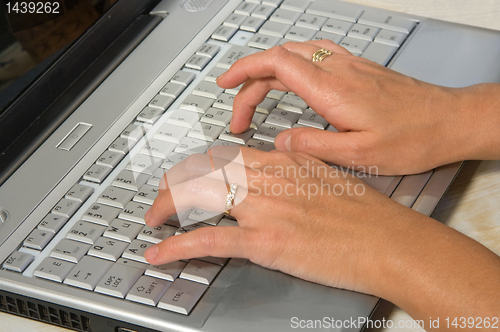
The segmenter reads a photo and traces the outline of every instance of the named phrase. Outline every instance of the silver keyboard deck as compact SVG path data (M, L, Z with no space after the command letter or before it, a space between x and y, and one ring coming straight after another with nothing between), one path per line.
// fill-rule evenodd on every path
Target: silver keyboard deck
M273 142L278 133L288 128L306 126L324 130L337 131L311 109L302 99L292 93L271 91L257 109L250 128L238 136L229 131L233 99L240 88L223 90L214 81L239 58L290 41L329 39L357 55L386 66L419 22L406 18L372 13L348 5L298 0L254 0L242 2L226 20L171 79L163 87L82 176L2 265L4 269L31 277L42 278L75 287L188 315L229 260L213 257L204 257L157 266L150 266L142 256L146 249L166 238L202 227L238 226L236 221L216 214L194 209L172 217L163 225L153 228L145 225L144 215L157 196L159 181L167 170L193 153L205 153L211 146L236 144L268 151L274 148ZM413 177L405 183L398 177L367 178L367 183L390 197L397 185L424 187L432 172ZM408 207L414 202L414 196L392 197ZM192 226L180 227L179 220L191 219ZM62 142L59 148L71 149L71 142ZM83 132L89 128L82 124L74 130Z

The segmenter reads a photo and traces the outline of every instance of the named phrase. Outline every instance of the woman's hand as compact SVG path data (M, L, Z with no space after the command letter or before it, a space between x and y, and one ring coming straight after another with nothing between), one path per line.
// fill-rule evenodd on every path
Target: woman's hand
M246 258L259 265L284 272L303 279L327 285L366 293L385 298L399 306L414 318L428 321L429 317L443 321L448 317L497 317L500 310L500 259L480 244L452 229L395 202L365 185L358 179L309 156L275 151L269 153L247 148L238 148L216 147L211 149L211 155L192 155L168 171L161 184L158 196L145 218L149 226L158 226L175 213L194 207L209 211L222 212L225 208L228 184L237 183L235 205L230 212L238 221L239 227L205 227L180 235L169 237L146 251L145 256L150 263L156 265L178 260L205 256Z
M168 238L147 252L146 257L149 262L156 265L176 260L206 256L246 258L257 264L315 282L337 287L350 289L372 294L379 294L379 290L373 281L381 279L380 271L386 259L394 249L392 244L420 215L398 204L372 189L350 174L329 166L316 159L303 155L279 152L268 153L246 148L232 147L216 147L211 149L211 155L192 155L168 171L160 187L160 192L147 217L148 226L161 225L171 214L195 207L208 211L223 212L228 191L222 170L229 183L237 183L235 206L230 212L238 221L239 227L206 227L189 233Z
M238 60L227 72L220 76L217 82L222 88L232 88L244 83L234 102L231 130L238 134L248 128L255 108L271 89L293 92L299 96L317 113L322 116L340 132L338 133L307 128L296 128L282 132L275 140L276 149L283 151L304 152L322 160L345 166L377 166L380 174L406 174L422 172L437 166L461 160L487 156L480 154L479 142L491 145L491 139L481 139L480 124L484 124L483 128L491 127L496 120L484 112L478 117L475 111L482 106L479 102L481 89L477 87L462 89L445 88L415 80L362 58L353 56L347 50L327 40L300 43L292 42ZM312 63L311 58L313 53L322 47L330 50L334 53L321 62ZM496 95L487 93L484 97Z

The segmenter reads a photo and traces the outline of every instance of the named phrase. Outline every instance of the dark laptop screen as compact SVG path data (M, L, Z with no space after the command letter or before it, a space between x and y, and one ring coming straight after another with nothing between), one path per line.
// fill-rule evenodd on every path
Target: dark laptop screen
M59 0L55 1L39 1L35 2L7 1L1 6L0 25L0 117L11 102L36 80L39 75L56 60L58 56L107 11L117 0Z

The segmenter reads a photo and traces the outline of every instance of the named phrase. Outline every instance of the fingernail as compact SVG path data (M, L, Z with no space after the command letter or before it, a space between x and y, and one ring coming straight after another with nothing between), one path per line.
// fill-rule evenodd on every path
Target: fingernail
M285 148L289 151L291 151L292 150L291 145L291 134L288 134L288 135L285 140L284 143Z
M151 214L151 209L150 209L145 213L144 217L146 224L147 224L150 218Z
M216 78L216 82L218 82L221 78L222 80L223 76L227 73L225 72L223 73Z
M145 251L144 256L147 261L150 262L150 261L155 259L158 254L158 245L154 244L156 245L154 245Z

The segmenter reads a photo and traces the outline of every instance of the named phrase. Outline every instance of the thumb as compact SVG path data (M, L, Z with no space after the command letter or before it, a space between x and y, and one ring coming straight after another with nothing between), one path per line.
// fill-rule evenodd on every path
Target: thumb
M359 161L355 155L355 141L360 137L361 133L357 132L333 132L322 130L315 128L293 128L282 132L276 137L274 143L277 150L284 151L289 151L305 153L321 160L339 165L347 165L358 164Z

